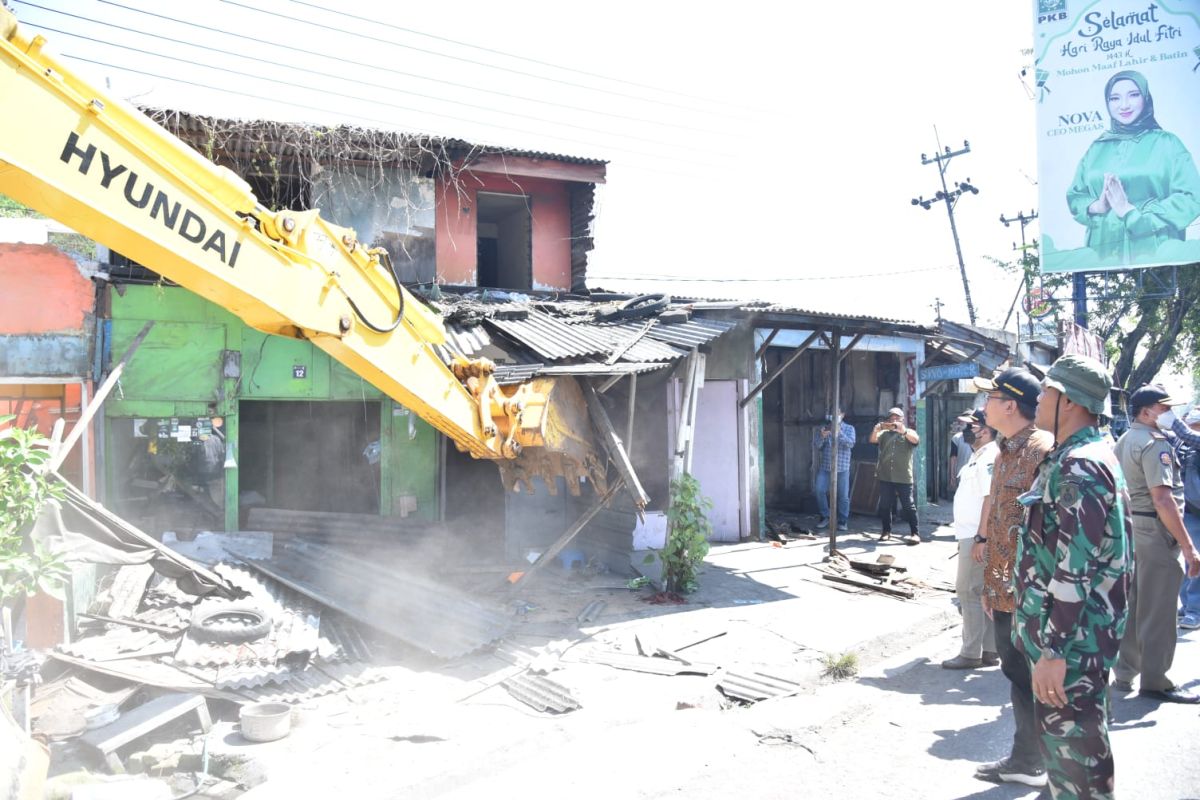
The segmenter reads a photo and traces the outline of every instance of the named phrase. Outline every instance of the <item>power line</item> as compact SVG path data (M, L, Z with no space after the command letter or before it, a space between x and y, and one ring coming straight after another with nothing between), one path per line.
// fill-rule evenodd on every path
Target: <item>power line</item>
M221 71L244 77L244 73L239 71L121 44L35 23L32 27L61 34L97 44L142 54L147 56L175 61L192 66ZM489 112L537 121L553 125L600 133L666 147L675 147L702 153L710 151L647 138L607 131L598 131L590 127L505 111L491 107L446 100L451 103ZM208 51L342 81L352 80L333 74L301 68L251 56L247 56L203 45L195 44L149 32L135 31L133 32ZM494 124L443 114L437 111L415 108L344 93L309 87L310 91L391 107L401 110L442 116L460 121L490 125ZM364 81L354 83L438 101L442 99L418 93L408 92L379 84ZM254 74L250 78L291 86L295 84L261 75ZM669 158L673 157L634 151L629 151L642 155L658 158ZM78 17L76 18L120 29L116 26L101 21ZM732 154L714 153L712 155L733 158ZM519 129L507 128L525 133L534 133Z
M441 58L461 62L579 89L626 98L640 102L651 103L699 113L713 113L706 110L671 102L641 97L614 90L598 88L501 66L436 51L395 42L385 39L270 11L257 8L230 0L222 0L228 4L265 15L318 28L326 32L331 31L391 46L419 52ZM99 0L99 2L130 10L136 10L110 0Z
M627 276L617 275L588 275L589 280L652 281L695 283L779 283L833 280L848 280L894 276L955 269L955 265L940 265L940 266L872 273L806 276L796 276L769 278L701 278L685 276L662 275L658 276L648 275Z
M395 122L357 114L340 109L333 109L309 103L303 105L278 98L261 95L170 76L162 73L154 73L75 55L64 52L63 57L81 62L180 84L187 85L223 94L230 94L308 111L314 111L391 127ZM677 177L691 177L686 174L628 162L615 161L610 164ZM426 134L440 136L447 139L460 138L441 130L426 130ZM511 150L519 149L506 146L502 149ZM551 133L552 138L561 139Z
M344 58L217 28L144 10L110 3L125 10L157 18L166 21L252 42L354 66L454 87L483 94L634 122L657 125L697 133L721 135L718 130L638 117L501 91L488 89L449 80L417 74L375 64ZM25 0L12 0L28 7L80 20L92 24L97 24L177 42L172 38L123 25L118 25L44 6ZM279 63L250 56L241 56L246 58L275 64ZM426 97L419 93L396 89L391 90Z
M363 17L338 10L338 16L351 18L377 26L381 26L423 37L530 63L600 79L710 103L726 105L757 113L767 113L763 110L711 98L694 95L651 85L605 75L511 53L381 21L375 18ZM295 4L327 12L331 9L301 0L288 0Z

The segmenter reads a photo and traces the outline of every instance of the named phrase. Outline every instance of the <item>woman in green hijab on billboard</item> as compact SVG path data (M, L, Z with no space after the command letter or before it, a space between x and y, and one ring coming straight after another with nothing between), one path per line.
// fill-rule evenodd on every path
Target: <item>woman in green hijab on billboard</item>
M1185 240L1187 227L1200 217L1200 176L1191 155L1178 137L1161 129L1154 115L1154 103L1145 77L1134 70L1115 73L1105 85L1105 98L1112 126L1092 143L1081 160L1066 198L1073 217L1087 227L1086 244L1103 260L1126 265L1152 261L1158 247L1168 240Z

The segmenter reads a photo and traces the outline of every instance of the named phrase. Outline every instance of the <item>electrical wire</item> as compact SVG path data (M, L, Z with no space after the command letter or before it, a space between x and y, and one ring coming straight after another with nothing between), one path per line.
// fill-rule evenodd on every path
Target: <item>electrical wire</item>
M567 86L572 88L611 95L642 102L706 114L714 113L707 110L651 98L644 98L614 90L598 88L515 69L440 52L403 44L385 39L258 8L231 0L221 0L225 3L269 16L303 24L326 31L332 31L391 46L410 50L438 57L479 66ZM111 0L98 0L99 2L124 8L129 8Z
M339 9L336 13L339 17L345 17L368 23L376 27L380 26L447 43L555 69L561 70L599 79L701 101L730 106L757 113L769 113L763 110L711 98L694 95L625 79L605 75L507 52L385 22L378 19L355 15ZM288 0L295 4L326 12L332 9L302 0Z
M125 9L178 24L248 41L354 66L454 87L484 94L633 122L664 126L692 132L720 135L719 131L676 123L621 114L478 87L440 78L426 76L369 63L343 58L229 31L225 31L189 21L132 8ZM96 24L223 53L294 69L303 69L268 60L185 41L123 25L119 25L22 0L12 1L28 7L80 20L92 25ZM390 87L382 87L398 92L424 97L428 95ZM380 85L349 78L338 78L374 86ZM442 98L433 98L445 102L457 102ZM312 74L326 74L312 70Z
M419 97L439 102L446 102L488 112L564 127L600 133L660 146L706 153L725 158L736 158L733 153L724 153L612 131L598 131L594 127L564 122L468 103L440 98L365 81L359 81L333 74L303 68L193 43L143 31L134 32L174 43L309 74ZM40 24L33 24L32 27L110 47L133 52L152 57L168 59L189 65L227 72L240 76L246 76L243 72L122 44ZM418 113L432 114L477 124L491 124L443 114L439 112L395 104L344 93L310 87L312 91ZM290 82L253 74L250 78L295 86ZM121 27L100 21L77 18L122 30ZM646 153L638 153L654 157L665 157Z
M266 96L175 77L158 72L155 73L66 53L62 53L65 58L80 62L207 90L219 93L235 95L303 110L309 112L316 111L394 128L394 121L386 120L308 103L303 105L278 98ZM633 162L611 161L609 165L617 165L631 169L652 172L674 177L693 177L688 174L639 164ZM547 137L571 143L595 147L602 147L593 143L583 143L548 133ZM447 132L438 130L426 130L425 134L438 136L449 139L460 138ZM697 163L678 159L671 159L690 164ZM503 146L507 150L520 150L517 148ZM615 150L626 152L623 148L609 148Z
M592 274L587 275L589 280L653 281L664 281L694 283L781 283L828 280L847 280L917 274L928 272L958 269L957 265L942 265L938 266L885 272L839 275L795 276L771 278L700 278L687 276L665 275L641 275L631 276Z
M532 131L496 123L489 123L437 112L423 110L389 103L373 102L369 99L325 90L312 89L312 91L422 114L427 114L476 125L483 125L491 128L535 136L541 136L601 150L611 150L656 159L661 159L679 163L696 165L697 162L686 159L586 141L569 139L552 133ZM222 92L241 95L270 102L282 102L290 106L319 110L333 114L364 119L371 119L340 110L336 110L307 104L303 106L274 98L261 96L226 88L220 88L191 81L95 60L64 52L65 56L81 62L90 63L158 79L163 79ZM115 45L111 46L178 62L193 66L232 74L242 77L246 77L235 70L204 64L186 59ZM287 81L259 76L252 76L256 79L290 87L294 85ZM395 123L377 119L374 121L389 126Z

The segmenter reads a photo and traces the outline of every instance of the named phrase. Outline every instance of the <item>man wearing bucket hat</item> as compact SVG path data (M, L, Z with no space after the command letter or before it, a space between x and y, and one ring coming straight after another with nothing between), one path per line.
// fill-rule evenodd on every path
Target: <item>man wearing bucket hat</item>
M1151 384L1134 391L1129 398L1130 429L1118 440L1115 450L1128 480L1131 500L1136 571L1130 603L1130 621L1123 638L1115 671L1114 688L1129 692L1133 677L1140 673L1140 693L1164 702L1200 703L1200 696L1178 688L1167 675L1175 655L1178 599L1185 573L1178 560L1182 553L1188 578L1200 575L1200 560L1185 527L1183 478L1178 456L1170 438L1157 428L1158 421L1174 402L1161 385Z
M997 374L994 379L974 378L975 387L987 393L985 412L989 426L998 432L999 453L994 463L988 502L981 531L972 552L972 559L984 565L984 588L981 601L985 613L992 618L1002 672L1009 679L1014 722L1014 735L1009 757L977 766L976 777L987 781L1020 783L1037 787L1047 783L1038 742L1028 660L1013 644L1014 595L1012 590L1017 534L1025 514L1017 499L1032 485L1037 467L1054 444L1050 434L1036 429L1033 422L1041 386L1030 371L1013 367Z
M1114 765L1107 730L1107 675L1117 658L1126 619L1126 604L1132 580L1131 567L1129 496L1119 462L1099 431L1100 418L1109 416L1111 381L1103 365L1091 358L1069 354L1057 360L1046 373L1035 419L1037 426L1052 433L1057 446L1041 464L1032 488L1019 499L1029 513L1019 535L1015 584L1017 597L1015 639L1030 663L1041 748L1052 797L1113 798Z

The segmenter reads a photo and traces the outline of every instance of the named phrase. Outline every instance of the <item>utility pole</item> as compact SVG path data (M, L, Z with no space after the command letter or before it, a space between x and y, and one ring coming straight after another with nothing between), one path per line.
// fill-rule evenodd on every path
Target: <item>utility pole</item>
M937 165L942 188L932 199L927 200L922 197L912 199L912 204L930 210L933 203L941 201L945 202L960 269L968 312L971 324L976 324L976 316L970 292L969 285L953 212L958 198L965 192L976 194L980 191L970 183L970 177L964 182L958 182L953 190L949 190L946 183L945 174L949 161L956 156L970 153L969 141L964 140L962 150L952 151L948 145L943 152L937 153L931 158L923 153L920 160L924 166L933 163Z
M1086 272L1075 272L1073 276L1073 301L1075 312L1075 323L1083 328L1087 328L1087 291Z
M1026 226L1032 221L1038 218L1037 210L1031 210L1028 215L1018 211L1017 217L1007 218L1002 213L999 220L1008 228L1012 222L1020 222L1021 242L1020 250L1024 284L1027 298L1031 289L1027 255L1027 247L1025 233ZM1033 336L1033 317L1027 314L1027 318L1030 338ZM1013 249L1018 249L1014 242Z

